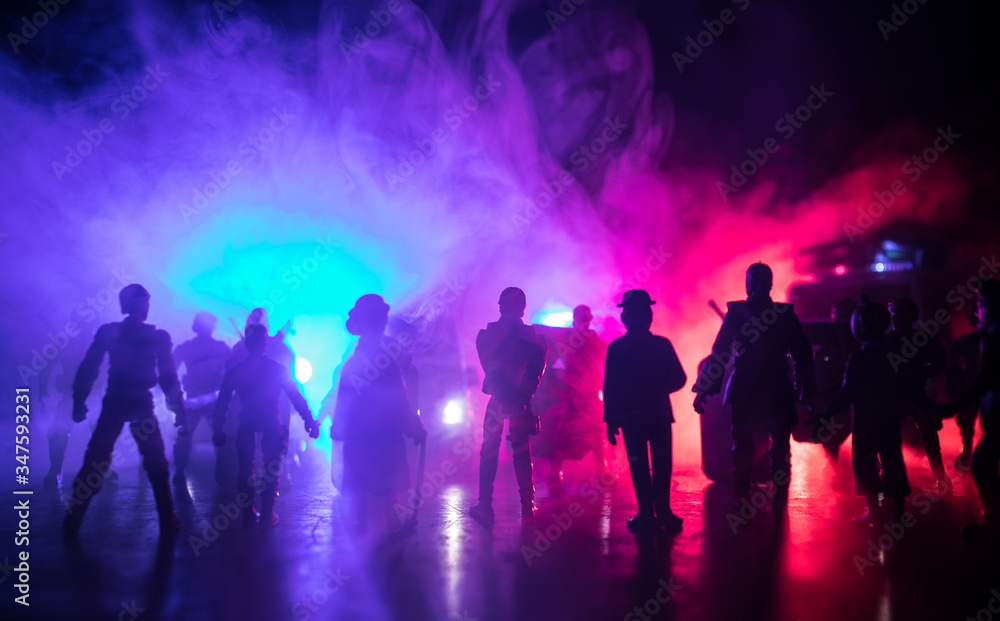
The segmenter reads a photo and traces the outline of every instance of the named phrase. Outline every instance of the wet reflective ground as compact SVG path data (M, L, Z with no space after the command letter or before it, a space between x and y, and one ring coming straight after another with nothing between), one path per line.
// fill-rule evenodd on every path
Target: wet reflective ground
M680 467L673 479L673 509L686 520L681 534L638 536L625 529L625 519L636 510L629 482L593 479L591 463L568 464L563 494L546 489L545 463L536 469L540 516L535 526L521 527L511 464L501 463L494 527L486 528L464 515L475 502L474 460L442 468L444 456L427 460L427 500L412 534L386 535L383 528L400 523L394 512L385 517L373 506L370 532L364 536L348 535L340 518L340 506L319 453L304 453L277 503L281 521L276 529L244 529L232 520L232 499L218 497L211 472L214 457L210 445L197 445L186 490L179 489L176 500L185 528L175 539L159 540L152 495L141 471L133 465L121 468L119 485L106 487L90 507L77 546L64 544L60 532L62 512L59 495L37 489L31 498L30 613L13 604L15 574L0 573L0 617L46 619L134 619L221 620L236 619L450 620L610 619L739 619L826 620L995 618L988 608L1000 577L987 547L962 541L960 526L975 519L979 509L971 479L953 470L958 438L953 423L945 423L945 458L954 477L953 490L939 496L922 453L910 450L906 456L913 488L910 525L879 531L854 526L850 519L864 512L862 499L835 491L850 486L849 444L835 475L818 446L794 445L792 497L786 526L776 526L769 510L767 488L759 489L752 505L736 506L728 490L705 479L696 466ZM11 557L16 518L10 509L2 512L3 556ZM1 493L12 499L9 484ZM1000 597L991 603L1000 612Z

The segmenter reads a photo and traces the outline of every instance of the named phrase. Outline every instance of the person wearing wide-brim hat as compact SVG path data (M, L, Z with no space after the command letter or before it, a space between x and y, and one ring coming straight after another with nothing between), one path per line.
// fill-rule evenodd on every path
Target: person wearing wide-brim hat
M671 342L667 338L651 334L653 300L647 291L638 289L626 291L618 307L622 308L621 318L628 332L608 345L603 391L604 412L608 441L615 446L619 428L623 436L639 513L627 521L629 529L643 529L659 526L677 532L682 526L682 519L670 509L670 488L672 468L672 424L674 420L669 395L683 387L687 378Z
M384 498L387 518L391 518L398 496L409 484L404 435L421 442L426 435L413 399L409 396L400 365L401 348L395 343L383 342L384 331L388 322L389 305L377 293L360 296L349 313L345 328L352 334L360 337L355 352L343 365L331 433L332 439L343 441L344 461L342 490L350 506L350 525L359 532L367 528L367 505L369 496Z

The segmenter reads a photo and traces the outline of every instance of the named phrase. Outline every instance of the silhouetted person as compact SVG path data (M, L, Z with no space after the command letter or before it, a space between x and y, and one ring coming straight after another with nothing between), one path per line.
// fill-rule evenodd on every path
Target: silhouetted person
M196 314L192 327L197 336L177 346L174 351L174 358L177 365L186 368L182 383L186 397L185 408L187 416L187 426L190 433L178 435L173 450L175 472L174 479L175 483L183 484L191 450L193 434L199 422L203 419L210 422L225 370L225 363L231 352L229 347L221 341L211 338L217 319L213 314L206 312Z
M697 394L694 405L696 411L703 412L705 399L720 390L726 364L733 356L735 368L725 390L725 402L732 406L733 426L734 490L737 498L745 498L750 492L754 431L767 432L771 438L770 458L774 497L772 508L777 520L786 515L790 477L790 430L797 421L796 400L811 401L816 391L812 349L791 304L772 302L770 295L773 279L772 270L765 264L755 263L746 272L747 301L728 302L728 311L712 348L712 358L703 368L693 389ZM794 384L789 372L788 353L794 361Z
M500 319L478 333L476 343L477 350L484 373L483 392L490 395L484 419L484 435L480 462L478 503L471 509L470 516L488 524L494 517L492 505L495 478L498 467L500 446L505 419L509 419L509 438L513 453L513 464L520 494L522 519L533 520L538 515L534 502L534 491L529 436L538 433L538 418L532 413L530 405L545 367L547 352L545 341L537 335L532 327L524 324L522 319L526 305L526 297L523 291L515 287L507 287L499 297Z
M848 361L852 355L860 349L859 341L852 332L852 319L854 311L858 308L858 301L845 297L837 302L831 313L833 324L820 324L829 329L820 340L819 347L815 354L816 384L815 407L819 410L826 408L838 395L841 391ZM851 414L846 408L842 408L828 419L829 424L817 428L818 438L831 462L835 465L839 460L840 448L851 432Z
M423 425L409 396L400 365L391 352L396 350L383 346L383 338L388 319L389 306L378 294L367 294L360 297L350 311L346 325L348 332L360 337L355 352L343 365L331 433L332 438L343 442L343 493L349 505L352 527L362 531L367 527L367 509L369 496L384 497L387 522L396 503L398 494L408 488L408 478L404 434L419 443L426 437Z
M236 468L236 450L232 438L222 447L217 447L216 480L220 487L225 489L232 485ZM285 342L285 330L279 330L268 337L265 353L267 357L289 369L294 367L294 354ZM286 395L282 394L278 400L278 418L281 425L284 447L282 454L282 461L288 449L292 403ZM231 355L225 365L226 371L247 358L248 352L243 338L234 345ZM245 322L244 333L247 327L254 324L262 325L269 330L267 311L262 306L251 310ZM235 438L235 429L238 418L239 404L237 400L228 433Z
M1000 533L1000 428L999 395L1000 383L1000 282L992 279L982 283L978 297L981 332L981 345L977 376L960 397L942 408L944 413L952 414L977 403L981 404L980 416L983 435L973 453L971 463L972 472L984 509L984 523L967 526L965 536L976 537L989 536L995 539Z
M918 307L911 298L899 298L890 303L889 309L892 315L892 331L889 336L890 358L894 371L905 374L925 392L928 378L940 375L946 370L947 352L936 335L932 336L922 330L918 331L914 327L918 317ZM916 403L907 395L903 395L903 416L913 418L922 437L926 453L939 490L951 490L951 482L945 471L938 432L942 427L941 419L937 412L918 412Z
M568 331L562 328L536 328L536 332L555 331L563 337L549 348L548 362L539 393L544 389L549 374L559 372L554 384L561 387L554 396L557 401L547 412L537 412L545 420L535 447L542 450L533 451L535 457L548 457L550 464L549 487L557 493L562 492L562 467L565 459L581 459L591 452L597 477L606 471L604 429L602 422L602 403L600 397L607 346L590 327L593 316L589 306L580 305L574 308L572 328ZM562 360L562 369L553 369L554 362L557 358Z
M119 298L122 313L128 315L122 322L106 324L100 327L77 372L73 386L73 420L79 422L84 421L87 412L86 401L105 355L109 357L108 384L100 415L84 456L84 464L74 482L73 495L67 508L64 530L67 534L77 534L90 501L101 488L110 465L115 442L123 426L127 421L143 459L143 466L150 480L158 512L161 531L176 531L182 526L175 513L168 480L169 468L150 390L157 382L162 387L169 408L175 413L179 433L186 433L183 398L171 352L171 341L168 333L144 322L148 316L150 295L141 285L129 284L120 291Z
M832 417L848 405L852 405L853 467L857 493L865 495L869 514L857 521L876 524L883 522L878 495L883 492L886 498L892 500L894 521L899 521L903 514L905 498L911 491L902 454L901 411L899 395L908 394L926 410L934 409L934 405L914 382L905 376L894 372L889 355L891 351L886 335L890 322L889 312L884 306L870 302L863 296L861 305L854 311L851 324L856 338L863 343L862 349L851 356L845 372L842 391L823 413L823 417Z
M40 398L50 397L49 389L53 387L57 401L53 409L52 419L46 435L48 444L50 466L43 483L45 489L54 489L62 487L62 471L73 422L72 418L73 402L72 392L73 372L84 358L87 346L86 341L82 338L70 338L65 346L59 352L57 358L40 371L38 377ZM53 372L58 364L61 372L56 376ZM110 470L106 477L111 477Z
M670 491L672 468L672 424L674 420L669 395L683 387L687 378L669 339L650 333L653 301L645 290L629 290L623 295L621 319L628 332L608 345L603 388L604 400L604 421L607 425L607 440L615 446L618 429L622 431L639 513L627 520L629 529L648 528L657 525L672 530L681 530L683 520L670 510Z
M282 458L287 445L279 417L278 401L282 391L286 394L302 418L309 436L317 439L320 425L313 418L308 405L291 376L290 369L265 356L268 337L266 327L259 324L249 324L243 337L248 356L225 373L215 407L213 421L213 442L217 447L226 444L225 420L230 401L234 392L239 396L241 406L236 440L237 464L237 490L250 498L250 504L244 518L248 525L255 523L257 518L254 501L257 488L253 466L257 433L261 433L261 447L265 473L260 502L262 519L265 525L277 525L277 517L273 510L278 488Z
M956 339L950 348L946 373L947 392L950 399L957 399L977 376L979 357L982 335L977 305L972 305L967 316L973 331ZM976 420L979 412L979 403L975 402L961 410L955 419L960 429L963 446L962 453L955 459L955 465L958 469L968 471L970 467Z

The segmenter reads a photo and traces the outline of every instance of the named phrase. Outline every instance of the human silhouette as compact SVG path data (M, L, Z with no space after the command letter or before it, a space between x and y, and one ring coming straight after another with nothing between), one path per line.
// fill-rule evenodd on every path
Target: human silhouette
M261 447L265 473L260 502L260 515L264 525L276 525L278 520L274 510L283 455L287 445L279 415L278 402L282 391L286 394L302 418L309 436L317 439L320 425L314 420L308 405L294 381L287 367L267 357L266 352L268 336L266 327L260 324L249 324L243 337L248 357L225 372L214 411L213 424L213 444L223 446L228 439L225 424L227 409L234 393L239 396L241 405L235 444L237 456L237 491L249 497L250 503L244 516L245 525L251 525L257 522L255 495L257 488L253 464L256 447L256 434L261 433Z
M948 362L946 370L946 385L949 399L957 399L978 375L979 352L982 339L978 305L972 305L966 315L974 331L954 339L949 351ZM962 440L962 452L955 460L956 468L966 471L970 470L975 427L980 405L977 401L961 410L955 419L960 429Z
M231 438L221 447L217 447L216 480L221 489L230 489L236 479L237 461L235 444L236 430L240 405L238 398L232 406L234 413L228 419L227 435ZM287 331L284 327L268 337L265 353L266 357L292 370L295 356L285 341ZM286 394L282 393L278 399L278 416L281 426L284 448L281 459L287 454L291 419L292 403ZM240 339L234 346L231 354L225 365L227 371L247 358L248 354L243 334ZM257 324L269 329L267 310L262 307L256 307L249 312L244 325L244 334L248 326ZM289 480L288 469L281 467L283 478Z
M604 374L603 369L607 346L590 327L593 315L588 305L579 305L573 309L573 323L570 329L560 328L536 327L536 331L552 339L555 344L549 344L548 364L539 389L540 394L551 374L557 375L551 383L554 387L550 407L544 412L534 409L544 419L533 453L535 457L548 458L550 466L548 485L557 494L562 493L562 467L565 459L578 460L591 453L596 474L599 478L606 470L604 431L600 394Z
M470 515L481 522L490 523L494 517L492 502L504 421L509 419L509 438L513 453L513 465L520 495L522 519L530 521L537 517L537 510L535 506L529 436L538 433L538 419L532 412L531 401L537 389L546 364L547 348L544 339L537 335L532 327L524 324L522 319L526 306L526 296L520 288L508 287L502 291L499 299L500 319L487 325L477 336L476 347L484 373L483 392L491 397L487 405L484 421L484 436L480 454L479 493L478 503L471 509Z
M72 536L78 532L90 500L100 491L110 464L114 445L126 421L143 458L143 466L150 480L159 517L161 532L179 530L181 524L175 513L169 485L169 468L150 390L157 382L162 387L169 408L175 413L179 433L186 433L183 396L174 365L170 334L144 322L148 318L150 295L140 284L129 284L119 292L121 312L127 316L123 321L104 325L99 328L76 374L73 385L73 420L83 422L87 412L86 401L105 355L109 358L108 384L99 418L85 453L83 466L76 477L64 524L64 532Z
M772 509L776 519L781 520L786 515L790 477L790 430L797 420L796 399L810 403L816 391L812 349L792 305L773 302L770 296L773 279L772 269L762 263L754 263L746 272L747 301L730 302L721 328L712 347L712 358L702 369L693 389L697 394L694 404L695 411L703 412L706 398L720 390L726 363L733 357L735 367L725 391L725 402L732 405L733 427L734 492L739 500L750 492L754 431L767 432L771 438L770 460L774 496ZM789 373L788 354L794 360L794 382Z
M383 338L388 319L389 306L378 294L367 294L360 297L349 312L346 329L359 338L356 350L343 365L330 437L343 443L343 494L348 503L350 526L362 533L367 527L367 511L369 496L382 497L388 524L398 496L409 485L404 436L412 437L417 443L424 441L426 434L404 382L401 366L391 352L400 353L397 349L383 346Z
M943 413L952 415L979 402L981 406L980 416L983 434L972 455L971 462L972 473L984 508L984 523L967 526L964 534L970 538L987 537L995 541L1000 532L1000 431L997 427L1000 383L1000 282L992 279L983 282L978 294L979 322L981 329L981 345L977 375L962 395L941 409Z
M604 412L608 441L615 446L618 430L622 431L639 513L626 521L629 529L645 529L658 526L674 531L682 529L682 519L670 509L670 491L672 468L672 424L674 420L669 395L683 388L687 378L669 339L651 333L653 301L645 290L629 290L623 294L621 319L628 332L608 345L603 388Z
M928 379L940 375L946 370L947 352L938 337L915 328L919 310L917 305L911 298L898 298L890 303L889 309L892 316L892 331L889 336L892 367L898 373L910 375L908 382L915 382L925 393ZM903 417L912 417L922 437L926 454L939 490L946 491L951 489L951 481L945 471L938 432L943 426L938 412L920 412L909 395L903 394Z
M192 329L196 333L196 337L177 346L174 351L174 358L177 365L185 368L182 383L186 397L185 408L187 416L187 426L190 433L178 435L173 450L175 474L174 482L183 485L186 479L185 470L188 464L192 445L193 434L199 422L204 419L211 424L211 418L225 371L225 363L231 352L229 347L221 341L211 338L218 319L212 313L200 312L195 316Z
M865 495L869 513L857 521L876 525L883 521L879 501L880 492L893 502L893 520L898 522L903 514L905 498L911 491L902 454L901 416L900 395L907 394L925 410L934 409L934 405L910 377L894 372L889 355L891 351L886 335L890 322L889 312L884 306L871 302L863 295L860 306L853 313L851 324L854 335L862 344L862 349L851 355L845 371L842 390L821 415L829 419L848 406L852 405L853 468L857 493Z
M51 421L46 435L49 451L49 469L43 481L44 488L50 490L62 487L63 478L62 473L65 457L73 424L72 414L73 406L72 386L74 370L78 368L86 353L87 343L83 338L69 338L54 360L40 371L38 376L39 388L39 396L44 399L50 397L50 387L54 392L54 404Z
M826 329L819 339L818 348L815 354L816 392L814 405L818 411L827 408L840 393L848 361L853 354L860 349L860 341L852 332L852 315L859 305L857 299L843 298L836 303L831 313L832 324L818 324ZM828 424L814 429L814 438L819 440L832 464L836 465L839 460L840 448L850 434L851 424L851 414L847 408L841 408L838 412L827 418Z

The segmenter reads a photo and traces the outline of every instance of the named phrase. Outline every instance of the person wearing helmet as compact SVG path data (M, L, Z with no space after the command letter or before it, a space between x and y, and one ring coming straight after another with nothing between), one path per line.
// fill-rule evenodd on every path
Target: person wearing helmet
M268 358L265 354L268 336L266 327L259 324L250 324L245 334L246 359L225 372L215 407L213 421L213 443L217 446L225 445L229 435L224 430L227 410L233 394L238 394L241 406L235 444L237 455L237 489L250 502L244 520L247 525L256 524L255 497L256 489L253 465L257 433L261 435L262 457L266 472L262 488L260 507L265 525L276 525L278 521L274 509L283 454L287 445L279 416L278 405L279 396L284 391L301 416L311 438L318 438L319 424L314 420L308 405L294 381L288 368Z
M604 419L609 443L616 446L618 430L622 432L639 513L626 521L628 529L647 529L656 526L675 532L682 529L682 519L670 509L670 490L672 470L672 424L674 420L669 395L681 389L688 380L669 339L651 333L653 301L646 290L626 290L618 307L622 308L621 319L627 330L625 335L613 341L607 348L604 384Z
M215 477L220 489L232 492L238 468L235 441L238 424L240 403L232 404L233 412L227 418L227 435L229 439L222 447L217 447ZM252 325L260 325L269 331L268 311L262 307L256 307L249 312L244 324L243 334L238 342L233 346L231 354L225 364L227 371L246 359L249 355L244 338L247 329ZM266 342L265 355L273 361L284 366L290 370L294 369L295 356L285 340L288 331L284 328L268 335ZM282 461L288 450L290 433L292 404L287 395L282 392L278 398L278 417L281 424L285 448L282 454ZM283 482L290 484L290 468L281 468Z
M114 445L124 424L128 423L143 460L153 491L162 532L179 531L181 524L175 513L168 480L169 468L150 389L159 382L169 407L175 414L179 433L187 433L183 395L177 378L169 333L145 322L149 311L149 293L139 284L130 284L119 292L121 312L128 316L122 321L101 326L78 369L73 384L73 420L81 423L87 415L86 401L106 354L109 359L108 382L100 416L85 453L83 466L75 480L64 524L64 533L72 536L78 532L90 500L100 491L110 464Z
M195 316L192 328L197 336L177 346L174 351L174 359L178 366L185 368L182 383L186 397L186 408L188 428L191 433L178 435L173 450L175 474L173 482L183 486L186 480L185 473L192 447L193 432L202 418L209 420L214 407L225 370L225 363L231 352L226 344L211 337L217 321L213 313L201 312Z
M732 405L734 491L739 501L749 497L754 446L753 432L767 432L771 438L770 460L774 494L772 508L776 520L782 520L787 514L788 491L790 480L790 441L792 427L797 423L796 399L809 403L813 399L816 385L812 349L792 305L773 302L770 296L773 278L772 270L764 263L754 263L746 272L747 300L730 302L720 330L712 347L712 357L700 369L699 376L692 389L696 394L694 409L702 414L708 396L719 392L727 363L734 357L734 370L725 389L725 402ZM794 385L789 373L788 354L794 360Z
M513 464L520 495L522 520L532 521L538 516L535 506L529 436L538 433L538 419L531 410L531 401L539 385L547 357L547 345L531 326L524 324L522 320L526 306L526 296L520 288L508 287L502 291L499 300L500 319L487 325L486 329L479 331L476 341L477 352L484 372L483 393L490 395L484 420L484 437L480 455L479 490L478 503L470 510L470 516L479 521L490 524L494 517L492 502L504 421L509 419L509 438L513 452Z
M984 509L984 523L968 525L963 533L970 538L988 537L995 540L1000 533L1000 432L998 428L1000 379L1000 282L992 279L983 282L978 294L979 316L982 338L977 376L959 398L942 407L942 414L952 415L977 403L981 404L980 415L983 434L972 455L971 469Z
M368 522L367 512L369 496L383 498L387 523L391 523L398 496L409 484L404 435L413 438L417 444L427 436L416 410L416 401L409 393L398 358L399 351L383 345L383 337L388 321L389 306L378 294L367 294L360 297L349 312L346 327L349 333L359 337L357 348L342 367L331 431L332 439L343 442L343 477L342 490L348 505L349 525L357 532L365 532Z
M892 318L893 329L888 338L891 353L890 358L894 371L908 376L903 384L916 383L925 394L928 379L940 375L946 370L947 352L938 337L915 328L919 311L917 304L911 298L898 298L890 303L889 308ZM943 427L940 417L935 411L921 412L908 394L901 395L903 402L903 418L912 417L921 435L926 453L939 491L951 490L951 481L945 470L938 431Z
M845 373L842 390L820 416L829 419L848 406L852 406L853 464L856 492L865 496L869 514L856 520L860 523L879 524L884 522L879 502L880 492L892 501L894 522L901 521L905 500L911 490L902 453L900 394L912 394L913 401L928 411L936 407L915 382L906 383L909 377L894 372L889 355L891 350L886 337L890 322L890 312L882 305L871 302L863 295L860 306L852 314L851 329L856 339L862 343L862 348L850 356Z

